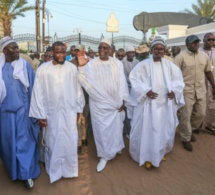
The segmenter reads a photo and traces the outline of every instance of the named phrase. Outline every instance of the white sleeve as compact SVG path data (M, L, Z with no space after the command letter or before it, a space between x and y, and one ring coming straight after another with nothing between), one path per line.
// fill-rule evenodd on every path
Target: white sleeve
M35 79L32 93L30 106L29 117L33 117L39 119L46 119L46 115L44 106L43 101L43 91L42 93L43 85L41 83L41 79L39 75L39 70L38 72L37 70Z

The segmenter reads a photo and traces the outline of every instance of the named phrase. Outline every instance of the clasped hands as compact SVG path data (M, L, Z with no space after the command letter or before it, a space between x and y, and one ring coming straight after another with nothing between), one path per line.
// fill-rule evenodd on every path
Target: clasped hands
M154 99L156 99L158 96L159 95L151 90L146 94L149 98ZM174 99L175 95L176 94L172 91L169 93L167 93L167 97L171 100Z

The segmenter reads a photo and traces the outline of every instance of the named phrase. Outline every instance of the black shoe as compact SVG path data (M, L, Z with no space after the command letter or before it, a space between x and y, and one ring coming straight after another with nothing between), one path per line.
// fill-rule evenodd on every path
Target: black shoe
M199 131L201 130L197 129L192 132L195 134L199 134L201 132Z
M192 134L191 136L191 140L189 141L193 142L196 142L196 139L194 135Z
M183 141L182 143L185 150L186 148L186 150L191 152L193 149L192 145L191 145L190 141Z
M78 146L78 154L81 154L82 152L82 146Z
M29 189L32 188L33 188L34 184L33 180L31 179L27 179L29 180L25 180L24 183L25 187Z
M86 138L85 140L82 140L82 146L88 146L88 142Z
M205 127L205 129L211 133L213 135L215 135L215 130L208 127Z

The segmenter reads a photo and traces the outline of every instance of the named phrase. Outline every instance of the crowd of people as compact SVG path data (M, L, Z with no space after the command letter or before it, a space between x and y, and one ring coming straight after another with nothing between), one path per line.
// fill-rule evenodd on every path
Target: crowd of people
M103 38L98 47L98 57L93 50L86 51L84 45L71 45L69 56L67 53L65 44L58 41L48 48L41 60L39 52L29 55L19 54L19 48L16 42L10 37L5 37L0 41L0 45L3 53L0 57L0 157L11 180L23 180L26 188L32 188L34 184L33 179L39 178L40 172L39 160L43 162L51 184L63 177L67 178L78 177L78 154L82 154L82 148L88 146L87 134L92 130L99 160L96 168L97 172L103 171L110 160L114 159L117 154L121 154L124 147L123 133L129 140L129 151L131 158L141 166L143 165L148 169L159 167L162 160L166 160L166 155L172 150L177 127L180 134L183 148L190 152L194 149L191 143L197 141L193 133L198 133L203 127L215 135L215 85L213 68L215 64L215 37L213 33L208 33L204 35L203 46L200 48L200 38L195 35L190 35L185 39L186 50L182 51L177 45L171 48L171 57L162 37L155 37L150 47L143 43L137 47L130 46L116 50L108 38Z

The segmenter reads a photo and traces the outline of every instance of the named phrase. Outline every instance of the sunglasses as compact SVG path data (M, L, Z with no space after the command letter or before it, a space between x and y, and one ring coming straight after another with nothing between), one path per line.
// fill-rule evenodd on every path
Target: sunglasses
M207 39L208 42L213 41L214 43L215 39Z
M45 55L45 57L49 57L49 58L54 56L50 55Z
M154 48L154 51L159 52L157 51L162 52L164 52L165 49L161 48L160 49L158 48Z
M99 50L104 49L105 50L109 49L109 47L103 46L99 46L98 48Z
M125 57L122 55L118 55L118 57Z

